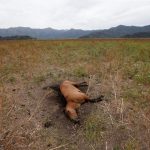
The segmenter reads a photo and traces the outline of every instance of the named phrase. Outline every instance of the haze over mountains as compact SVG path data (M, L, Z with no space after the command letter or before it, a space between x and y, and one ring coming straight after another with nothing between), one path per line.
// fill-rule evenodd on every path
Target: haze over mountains
M118 25L120 26L109 28L111 29L107 29L93 32L87 35L81 37L84 38L115 38L128 37L128 36L132 37L133 34L134 38L137 33L138 33L139 36L141 32L143 36L144 35L143 32L145 33L150 32L150 25L145 26L141 27L135 26L130 26Z
M78 29L62 30L53 29L53 28L36 29L31 28L27 27L13 27L15 28L0 29L0 35L1 37L10 36L28 36L39 39L53 39L70 38L78 38L78 37L86 35L91 33L91 31L82 30Z
M120 26L109 28L111 29L97 30L84 30L78 29L60 30L54 29L52 28L36 29L31 28L27 27L18 27L2 29L1 27L0 32L0 37L4 37L19 36L29 36L33 38L42 39L58 39L77 38L112 38L131 37L146 37L146 38L150 37L150 25L145 26L141 27L135 26L130 26L118 25Z

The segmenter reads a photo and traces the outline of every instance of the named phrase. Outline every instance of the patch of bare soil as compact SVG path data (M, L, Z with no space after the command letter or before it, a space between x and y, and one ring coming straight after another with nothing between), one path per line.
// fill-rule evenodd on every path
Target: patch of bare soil
M93 104L87 103L81 106L81 108L78 113L80 117L80 124L75 124L68 119L64 113L64 108L65 104L57 94L52 91L48 90L44 90L41 88L50 82L46 81L41 84L37 85L32 83L23 85L19 83L15 85L8 84L8 85L4 87L3 94L6 96L3 96L3 104L4 108L3 113L2 124L1 145L0 149L17 150L31 150L43 150L56 148L61 149L76 149L81 146L85 148L87 145L83 146L83 142L78 139L80 135L80 131L84 122L85 118L90 114L90 111L96 106ZM81 89L85 91L87 89ZM87 146L86 150L88 148L88 144Z
M150 139L149 128L150 125L148 112L147 116L142 110L121 98L121 91L118 86L106 80L105 82L95 86L96 83L89 82L90 86L86 89L82 89L84 92L87 91L91 98L100 94L105 95L106 100L96 103L86 103L81 106L78 112L80 119L80 124L75 124L68 119L64 113L64 101L54 92L50 90L43 90L42 88L50 83L50 79L48 79L39 83L32 82L24 82L18 78L16 84L8 83L4 85L1 91L2 97L2 112L1 118L2 122L0 138L0 150L53 150L57 149L62 150L86 150L97 149L95 150L104 149L138 149L149 149L149 137ZM92 81L100 82L95 79Z

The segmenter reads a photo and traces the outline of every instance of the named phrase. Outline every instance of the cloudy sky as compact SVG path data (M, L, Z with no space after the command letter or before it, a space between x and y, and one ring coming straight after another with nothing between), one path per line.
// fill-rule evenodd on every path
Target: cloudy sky
M125 25L136 25L141 26L150 24L150 0L0 0L0 28L4 28L11 27L21 26L37 28L41 28L50 27L58 29L80 28L81 29L103 29L122 24Z

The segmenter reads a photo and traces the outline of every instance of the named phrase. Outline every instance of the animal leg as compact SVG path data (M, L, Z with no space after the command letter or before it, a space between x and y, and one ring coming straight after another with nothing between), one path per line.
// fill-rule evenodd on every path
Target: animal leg
M88 86L87 82L83 81L84 82L76 82L68 81L69 83L77 87L86 86Z
M95 103L100 101L104 100L104 96L102 95L99 96L99 97L91 99L88 97L86 99L87 102Z

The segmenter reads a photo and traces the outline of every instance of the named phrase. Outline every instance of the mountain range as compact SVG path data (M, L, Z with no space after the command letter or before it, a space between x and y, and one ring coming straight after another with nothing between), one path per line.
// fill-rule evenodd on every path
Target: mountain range
M137 32L138 34L137 38L138 37L140 37L140 33L142 33L143 36L143 32L145 33L150 32L150 25L145 26L141 27L135 26L130 26L118 25L120 26L109 28L111 29L108 29L96 31L93 32L84 36L81 36L81 38L116 38L129 37L127 36L133 37L131 36L136 37Z
M150 25L140 27L138 26L132 26L118 25L120 26L109 28L111 29L97 30L85 30L77 29L59 30L51 28L37 29L26 27L21 27L5 28L1 28L0 31L0 37L4 37L19 36L27 36L38 39L59 39L78 38L112 38L131 37L143 37L150 38Z
M85 30L75 29L63 30L59 30L51 28L37 29L26 27L12 27L14 28L0 29L0 36L3 37L17 36L15 35L20 36L29 36L33 38L42 39L54 39L71 38L78 38L78 37L86 35L91 33L91 31Z

